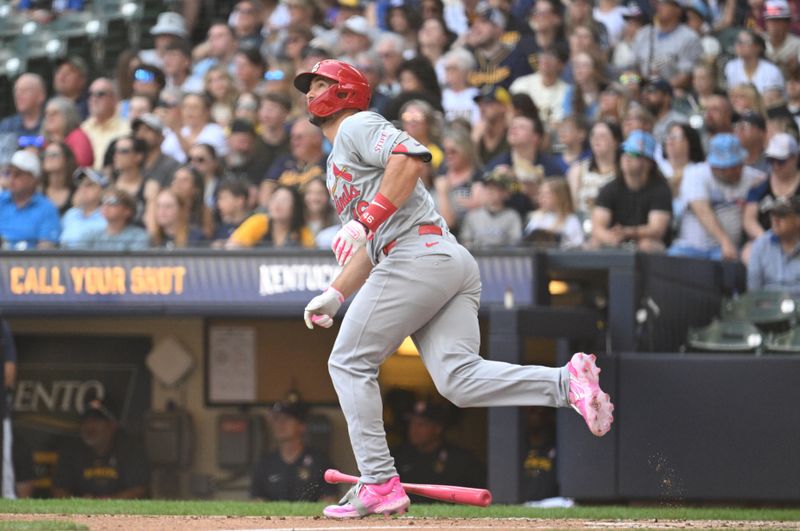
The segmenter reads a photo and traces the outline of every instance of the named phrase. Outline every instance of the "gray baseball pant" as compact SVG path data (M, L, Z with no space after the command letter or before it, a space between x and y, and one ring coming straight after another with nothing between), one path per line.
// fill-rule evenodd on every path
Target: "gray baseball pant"
M481 285L478 266L471 254L450 235L420 235L414 234L401 237L390 253L377 264L347 310L328 362L329 372L347 422L351 443L363 483L381 483L397 475L388 447L383 424L381 396L378 381L379 367L400 345L408 335L414 339L424 363L440 393L458 407L519 406L531 405L558 407L568 406L569 373L565 367L523 366L486 360L477 355L480 341L478 315Z

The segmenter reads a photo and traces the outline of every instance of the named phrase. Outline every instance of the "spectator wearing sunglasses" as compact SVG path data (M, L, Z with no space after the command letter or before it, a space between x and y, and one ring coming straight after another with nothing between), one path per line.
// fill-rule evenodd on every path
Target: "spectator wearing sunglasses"
M262 32L263 12L261 2L254 0L241 0L236 5L231 15L231 24L241 49L248 49L259 50L263 42Z
M117 110L119 101L115 87L112 81L107 78L98 78L90 85L89 94L89 107L90 117L80 126L91 142L94 154L94 168L101 171L105 153L111 141L130 132L130 124L120 116Z
M146 151L142 168L142 173L146 181L155 181L162 188L168 185L173 175L180 165L178 161L162 152L161 148L164 138L164 124L156 115L148 113L132 121L132 129L134 137L146 144Z
M132 86L133 94L146 96L156 101L162 91L166 86L166 78L164 72L159 67L149 64L142 64L133 71L132 78Z
M641 130L633 130L623 144L619 176L600 189L592 213L592 247L619 247L626 243L644 252L663 251L667 241L672 211L672 196L668 182L661 174L655 161L656 141L651 134Z

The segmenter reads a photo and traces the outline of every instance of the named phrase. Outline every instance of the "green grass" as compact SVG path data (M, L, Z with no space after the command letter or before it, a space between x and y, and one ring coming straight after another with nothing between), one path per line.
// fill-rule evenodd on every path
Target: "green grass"
M645 507L605 506L585 506L566 509L536 509L512 505L497 505L485 509L465 506L415 504L408 515L418 517L461 518L570 518L600 520L648 519L703 520L753 520L800 521L800 509L766 508L709 507L660 506ZM317 516L321 515L322 503L273 503L230 501L128 501L71 499L36 500L26 499L22 500L0 500L0 513L57 514L87 515L92 514L171 515L284 516Z
M71 522L53 521L18 521L10 520L8 521L0 521L0 531L70 531L77 530L79 531L88 530L88 527Z

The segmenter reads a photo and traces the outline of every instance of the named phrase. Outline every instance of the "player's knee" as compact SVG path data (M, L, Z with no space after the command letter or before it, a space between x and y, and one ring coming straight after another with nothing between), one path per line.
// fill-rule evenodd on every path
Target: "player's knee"
M442 381L436 382L436 386L438 391L442 396L453 404L458 407L464 407L465 395L459 388L451 378L447 378Z

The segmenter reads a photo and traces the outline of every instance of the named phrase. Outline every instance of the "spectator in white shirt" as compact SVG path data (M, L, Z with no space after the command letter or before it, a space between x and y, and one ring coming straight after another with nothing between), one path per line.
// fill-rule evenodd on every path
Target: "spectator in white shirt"
M480 117L480 111L474 99L479 93L477 88L469 86L468 81L469 73L477 67L473 54L462 48L457 48L443 55L446 85L442 93L442 103L447 123L460 118L465 120L472 126L476 125Z
M753 83L762 95L768 90L783 87L785 83L783 76L777 66L764 58L766 47L765 41L761 36L750 30L743 30L737 35L735 48L737 57L727 63L724 70L727 86L734 87L743 83Z

